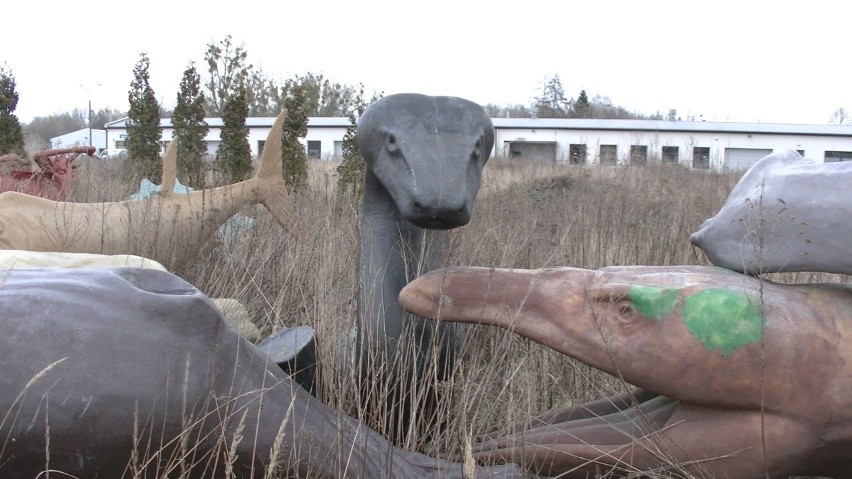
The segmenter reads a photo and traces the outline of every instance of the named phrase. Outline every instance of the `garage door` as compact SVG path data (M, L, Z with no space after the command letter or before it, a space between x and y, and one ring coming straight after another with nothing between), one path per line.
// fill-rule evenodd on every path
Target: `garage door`
M773 149L759 149L737 148L725 148L725 168L732 170L746 170L756 163L759 160L772 153Z
M510 158L514 160L531 161L547 163L556 163L556 142L539 142L513 141L507 143Z

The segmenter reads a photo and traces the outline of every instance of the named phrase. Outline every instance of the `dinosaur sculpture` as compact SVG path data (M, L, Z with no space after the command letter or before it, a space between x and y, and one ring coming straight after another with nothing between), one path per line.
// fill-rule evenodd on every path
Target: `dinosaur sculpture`
M316 386L313 368L316 362L314 329L310 327L284 328L264 338L254 319L244 305L234 298L214 298L210 300L242 337L254 343L287 373L294 377L299 384L310 391ZM15 250L0 250L0 278L10 269L55 268L95 268L132 267L168 271L163 265L147 258L131 255L105 255L81 253L38 252Z
M740 479L785 478L797 475L852 476L852 326L852 288L838 285L781 285L710 266L651 267L609 267L597 271L571 268L516 270L465 267L434 271L418 278L402 291L400 300L405 309L422 317L500 326L623 379L642 389L619 397L548 413L518 427L486 435L472 449L476 459L515 461L541 473L568 478L582 478L594 471L638 477L640 472L665 472L672 463L699 477L727 477Z
M255 220L241 213L237 213L220 226L217 231L217 236L223 241L229 243L234 243L243 235L255 227ZM140 187L138 191L130 195L127 200L138 200L148 198L160 194L162 190L160 186L152 182L147 178L143 178L140 182ZM194 191L194 189L181 183L179 179L175 179L175 183L172 191L175 193L185 194Z
M492 121L479 105L461 98L412 94L398 94L385 97L372 104L360 118L356 134L360 151L367 164L362 212L357 351L363 370L394 371L398 345L403 335L403 311L397 301L398 293L410 279L421 273L441 266L446 234L442 231L468 224L480 184L482 170L491 152L494 140ZM413 325L416 358L408 365L404 377L421 377L433 346L437 345L441 359L438 369L451 371L455 332L451 325L437 326L415 318Z
M760 160L746 172L732 190L726 202L717 214L703 223L698 231L690 235L690 241L702 249L714 265L737 271L751 273L813 271L846 274L852 274L852 222L852 195L848 194L852 181L852 162L816 163L804 158L792 150L777 151Z
M0 476L11 478L53 477L179 477L184 478L273 477L276 470L286 477L350 477L463 478L462 466L394 448L375 432L325 406L297 385L263 353L238 335L202 293L178 277L162 271L133 268L11 270L4 275L0 296L0 357L4 358L4 372L0 389ZM475 477L523 477L515 466L476 468Z
M175 175L176 140L170 143L164 162L163 193L155 197L142 200L101 203L81 203L59 202L13 192L0 193L0 249L13 249L111 254L132 254L154 259L171 270L193 257L221 225L246 205L263 203L279 224L295 236L299 236L298 220L283 179L281 161L281 132L284 116L282 111L271 130L255 177L232 185L184 194L172 193Z

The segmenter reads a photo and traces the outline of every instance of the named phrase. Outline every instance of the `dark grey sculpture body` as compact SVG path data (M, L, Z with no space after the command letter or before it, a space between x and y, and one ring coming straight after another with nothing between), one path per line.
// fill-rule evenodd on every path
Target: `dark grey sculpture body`
M105 269L40 269L7 271L0 289L0 351L4 367L0 380L0 478L32 478L51 470L55 476L88 478L155 477L195 478L250 477L263 477L272 456L286 466L285 477L462 477L461 466L393 448L385 439L353 419L334 412L298 386L263 353L238 335L203 294L176 276L161 271L130 268ZM519 477L516 468L512 467L478 471L484 477Z
M852 275L852 163L816 163L805 159L793 150L786 150L766 156L749 169L732 190L725 204L716 215L704 222L698 231L690 235L690 241L702 249L713 264L736 271L749 273L815 271Z
M441 266L446 234L442 231L468 224L480 185L482 170L492 150L494 139L493 123L483 109L475 103L456 97L435 97L416 94L399 94L382 98L369 107L360 119L357 131L358 145L367 165L361 229L362 249L360 260L359 329L357 350L365 368L374 363L376 371L394 358L403 328L404 313L397 300L399 292L408 282L419 274ZM419 351L413 367L421 372L428 357L429 343L435 341L440 344L442 364L448 369L452 363L454 325L438 325L415 317L412 325Z

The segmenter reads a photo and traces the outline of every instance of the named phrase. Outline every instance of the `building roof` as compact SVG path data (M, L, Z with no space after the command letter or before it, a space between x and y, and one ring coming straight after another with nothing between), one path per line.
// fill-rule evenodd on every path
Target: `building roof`
M102 129L92 129L85 128L54 137L50 139L52 147L57 148L78 145L88 144L90 131L92 136L91 144L99 148L104 148L106 143L106 132Z
M347 127L351 124L348 117L308 117L308 127ZM246 127L271 127L277 117L246 117ZM105 125L105 129L125 129L128 118L127 117L110 122ZM205 123L210 127L223 127L223 122L222 118L216 117L204 118ZM165 128L172 128L172 118L161 118L160 123L160 127Z
M540 118L492 118L495 128L516 129L560 129L593 130L650 131L710 133L771 134L785 134L835 136L852 136L852 125L833 125L754 123L689 121L594 119Z
M852 125L829 125L723 122L607 119L532 118L531 118L492 118L495 128L500 129L553 129L643 131L711 133L772 134L785 134L831 136L852 136ZM308 127L348 127L351 121L346 117L308 117ZM271 127L276 117L247 117L246 127ZM105 129L125 129L128 117L105 124ZM223 127L222 118L204 118L209 127ZM159 125L164 128L172 128L172 118L162 118Z

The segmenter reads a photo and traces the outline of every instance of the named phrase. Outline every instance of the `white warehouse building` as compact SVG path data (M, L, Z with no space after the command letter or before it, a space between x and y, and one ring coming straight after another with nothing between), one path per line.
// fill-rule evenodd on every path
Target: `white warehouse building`
M309 158L319 158L327 160L342 157L342 141L350 121L348 117L310 117L308 121L308 136L304 139L300 140L306 148ZM258 156L262 149L269 132L274 122L275 117L250 117L245 120L248 131L248 140L253 156ZM126 125L128 118L124 118L105 124L107 148L111 150L125 150L125 141L127 136ZM204 118L209 128L205 139L209 156L215 156L221 142L221 131L223 124L222 118ZM162 129L161 142L164 150L173 137L174 130L171 118L164 118L159 121Z
M55 149L88 146L94 146L99 152L106 148L106 130L84 128L79 130L61 135L50 139L51 147Z
M671 163L697 169L745 169L774 150L793 149L806 157L819 162L852 161L852 126L645 120L550 119L546 118L495 118L495 147L493 155L515 161L532 161L584 165L642 165L650 163ZM342 155L342 141L350 120L344 117L310 117L306 139L302 140L310 159L339 159ZM252 154L256 156L261 151L274 117L249 117L247 121ZM125 119L106 124L107 149L123 149L126 136ZM210 129L207 136L208 152L213 155L220 144L221 118L207 118ZM172 137L171 119L161 119L164 147Z

